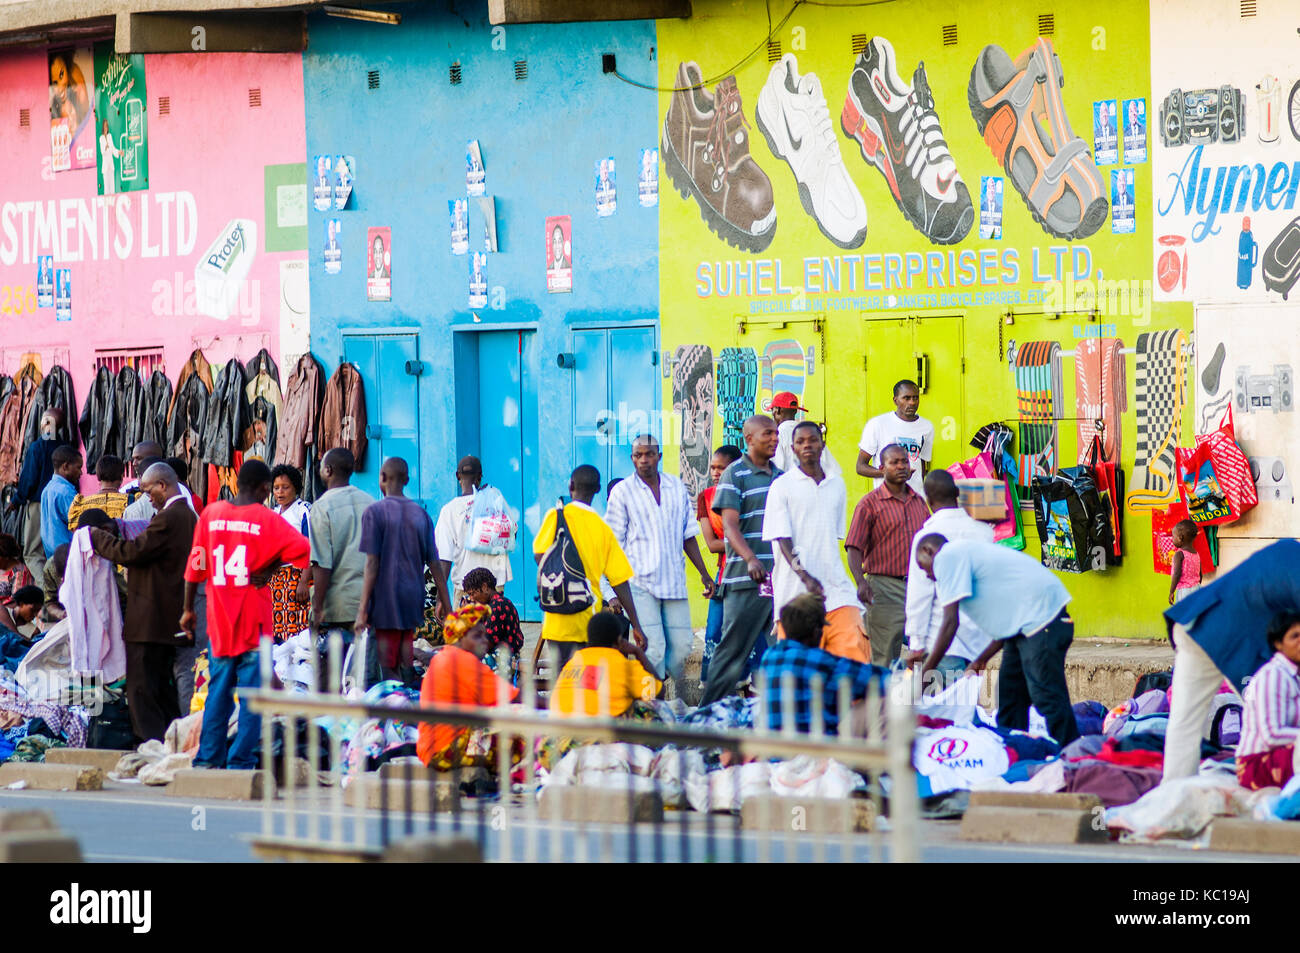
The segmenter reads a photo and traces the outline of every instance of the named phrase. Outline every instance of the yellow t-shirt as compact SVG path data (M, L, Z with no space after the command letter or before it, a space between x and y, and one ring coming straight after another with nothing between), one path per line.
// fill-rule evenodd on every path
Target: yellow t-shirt
M558 682L550 698L550 711L562 715L583 714L593 716L601 714L602 694L607 692L609 716L616 717L626 712L636 700L650 701L656 697L662 684L636 660L624 656L615 648L589 647L577 651L561 671Z
M595 600L593 608L571 616L544 612L541 638L552 641L585 642L588 621L603 605L599 585L602 575L614 586L629 581L635 574L611 529L591 507L579 502L571 502L565 506L565 518L571 536L576 546ZM554 540L556 523L555 508L548 511L534 539L534 554L544 554Z
M125 493L104 491L96 494L88 495L78 494L68 509L68 522L69 528L75 531L78 522L82 513L89 509L102 509L110 518L117 519L121 518L128 504L128 498Z

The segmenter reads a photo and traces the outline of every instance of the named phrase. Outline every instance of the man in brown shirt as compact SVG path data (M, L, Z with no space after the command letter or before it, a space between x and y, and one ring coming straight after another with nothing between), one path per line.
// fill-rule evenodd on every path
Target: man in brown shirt
M884 477L880 484L860 500L855 509L845 542L850 569L858 587L858 598L867 607L867 628L874 665L887 666L901 655L904 631L907 574L912 540L931 513L925 502L907 482L912 472L907 451L896 443L880 450L879 458Z
M164 462L151 465L140 478L141 489L149 496L158 511L144 531L133 540L120 539L98 529L91 531L91 545L97 554L128 569L128 594L123 632L127 656L127 699L134 729L140 740L162 739L168 726L180 713L174 666L178 650L193 644L188 637L177 637L185 587L183 576L198 518L179 492L176 472Z

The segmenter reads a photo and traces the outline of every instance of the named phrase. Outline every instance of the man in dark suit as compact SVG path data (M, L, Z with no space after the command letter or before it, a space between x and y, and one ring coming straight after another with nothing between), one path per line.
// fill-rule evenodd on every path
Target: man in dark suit
M135 732L141 740L162 739L170 722L181 715L174 672L177 651L191 645L190 639L176 637L183 608L184 572L198 518L180 493L176 471L166 463L154 463L142 475L139 484L158 510L145 530L132 540L119 539L100 529L92 530L91 541L95 553L128 569L126 609L123 634L127 653L127 700Z

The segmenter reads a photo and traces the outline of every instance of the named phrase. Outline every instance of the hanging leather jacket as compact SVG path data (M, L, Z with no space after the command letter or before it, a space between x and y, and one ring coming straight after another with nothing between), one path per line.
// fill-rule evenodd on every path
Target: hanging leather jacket
M42 376L35 366L28 362L13 379L14 391L0 406L0 476L6 485L17 482L23 456L25 423Z
M76 448L80 446L80 436L75 425L77 408L71 375L62 367L55 364L40 383L25 422L23 450L24 454L29 445L40 437L40 419L47 410L57 409L62 412L62 420L54 434L56 440Z
M364 396L364 386L360 373L354 365L344 362L327 383L320 418L320 438L318 450L322 457L330 449L345 447L353 453L358 471L362 469L367 442L366 431L367 421Z
M114 381L115 397L116 438L112 452L123 460L129 459L135 446L143 439L143 422L146 412L144 388L134 367L127 365L120 369Z
M207 419L201 440L203 460L221 467L232 467L234 451L240 450L245 430L251 417L245 390L247 383L244 367L237 358L232 358L223 368L218 377L209 403Z
M100 366L97 370L92 386L87 395L78 424L81 437L86 449L86 471L93 472L99 458L106 453L115 454L116 438L115 388L111 373L106 366Z
M324 393L325 375L319 363L312 354L306 353L300 357L289 378L284 391L284 413L280 421L276 447L276 463L286 463L299 469L304 469L307 461L307 449L316 443L321 405Z
M3 441L3 434L11 416L16 416L21 400L18 390L12 379L6 375L0 375L0 487L16 481L18 472L17 445L6 445Z
M168 447L167 432L167 420L173 396L172 384L163 371L155 370L152 374L148 384L145 388L146 412L141 440L151 440L164 447Z

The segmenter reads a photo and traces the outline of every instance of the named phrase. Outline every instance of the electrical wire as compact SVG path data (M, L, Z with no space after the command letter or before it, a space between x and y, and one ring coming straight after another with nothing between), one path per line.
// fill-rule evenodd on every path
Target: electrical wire
M800 6L813 6L827 8L852 8L874 6L897 1L895 0L852 0L852 2L829 2L829 0L794 0L790 10L774 25L771 19L771 0L765 0L768 28L766 36L747 54L735 64L712 77L701 79L699 83L688 87L662 87L637 81L616 70L612 71L613 76L625 83L641 89L658 92L678 93L711 86L737 71L768 45L773 37L790 19Z

